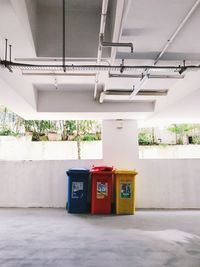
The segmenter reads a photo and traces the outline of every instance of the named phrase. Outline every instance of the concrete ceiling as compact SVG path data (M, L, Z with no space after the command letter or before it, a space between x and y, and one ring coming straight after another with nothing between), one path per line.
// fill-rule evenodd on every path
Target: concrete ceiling
M78 0L72 1L67 0L66 3L66 57L85 58L96 58L98 45L98 34L100 26L101 0L93 0L95 1L88 0L84 1ZM45 0L38 0L37 9L37 47L36 52L39 57L62 57L62 0ZM109 57L110 50L106 49L104 57ZM110 28L108 25L106 34L110 37Z
M121 49L118 50L117 57L139 59L155 59L164 46L167 41L175 31L196 1L197 0L175 0L171 1L161 0L134 0L130 6L130 8L123 30L121 40L124 41L133 42L135 50L135 53L132 55ZM200 23L200 8L198 7L183 28L179 33L162 58L164 60L200 60L200 36L198 33L198 26Z
M49 75L24 75L19 71L10 74L7 70L0 69L0 92L1 102L26 118L68 118L73 117L112 118L150 119L148 121L162 120L162 113L164 119L175 118L177 119L185 114L182 110L184 106L176 104L199 89L200 79L199 71L185 72L184 79L148 79L141 88L147 90L158 90L163 89L168 90L167 96L153 97L137 96L130 102L111 101L100 104L92 98L95 80L95 76L77 76L77 71L75 76L68 75L64 76L53 73ZM103 49L103 63L121 64L121 59L125 59L125 64L152 64L163 48L197 0L109 0L108 12L105 37L106 41L133 42L135 52L131 54L128 48L118 48L115 59L115 49ZM62 0L0 0L0 57L4 59L4 38L8 38L13 45L13 57L24 62L41 63L53 63L61 61L62 51ZM85 65L96 61L98 50L98 43L102 0L66 0L66 51L67 63L79 64L84 61ZM165 52L158 64L182 64L182 59L193 64L200 63L200 37L197 31L200 23L200 6L199 4L187 22ZM99 91L112 89L129 90L140 83L140 78L109 78L108 71L99 74ZM171 105L178 106L174 110L177 116L171 113L169 109ZM192 117L196 111L196 117L200 116L200 110L195 108ZM174 74L171 72L159 72L154 74ZM141 72L134 72L135 75ZM188 102L191 106L192 101Z

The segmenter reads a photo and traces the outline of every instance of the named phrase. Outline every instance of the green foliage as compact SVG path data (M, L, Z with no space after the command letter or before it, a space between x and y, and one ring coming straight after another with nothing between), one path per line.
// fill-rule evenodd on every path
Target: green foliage
M180 134L184 135L182 134L188 134L189 132L197 127L195 124L173 124L167 129L173 133L179 134L182 135Z
M172 124L168 129L168 130L176 135L176 144L181 144L179 145L183 144L183 137L185 136L187 139L189 134L192 134L192 131L198 128L200 126L197 124Z
M0 131L0 136L12 136L15 134L9 129L5 129Z
M101 125L98 121L90 120L80 120L78 124L76 120L62 120L58 121L42 120L25 120L14 113L10 111L6 108L0 105L0 135L8 136L12 135L13 136L24 134L29 132L32 133L32 141L39 141L41 140L44 141L49 139L47 137L48 133L57 133L61 134L63 140L80 140L78 141L85 140L91 141L96 140L101 140Z
M151 139L148 133L144 132L140 132L138 135L139 146L140 145L150 145L151 143Z
M200 144L200 136L192 136L192 140L191 144Z
M34 121L32 120L24 120L24 125L26 133L27 132L32 132L33 131Z
M74 120L68 120L70 121L65 121L65 125L67 134L69 135L73 135L74 131L76 131L76 121Z
M93 134L85 134L81 139L84 141L93 141L97 140L97 137Z
M176 140L176 144L180 145L185 144L200 144L200 124L173 124L166 128L164 129L164 133L167 129L169 131L175 136ZM138 137L140 146L141 145L155 145L167 146L168 144L162 142L162 140L158 137L156 137L156 135L160 130L157 133L156 128L141 128Z

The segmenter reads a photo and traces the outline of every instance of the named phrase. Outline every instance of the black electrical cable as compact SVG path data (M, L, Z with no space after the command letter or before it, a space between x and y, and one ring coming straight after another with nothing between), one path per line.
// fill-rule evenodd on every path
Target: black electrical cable
M65 15L66 17L65 8L65 0L63 0L63 71L66 72L65 61Z

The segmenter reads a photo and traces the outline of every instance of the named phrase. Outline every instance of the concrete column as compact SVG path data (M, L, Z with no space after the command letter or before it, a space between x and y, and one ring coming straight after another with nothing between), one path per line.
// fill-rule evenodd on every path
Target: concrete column
M103 136L103 157L105 165L112 165L118 168L131 168L129 169L137 168L139 159L138 143L137 122L133 120L121 120L123 121L115 120L104 120L102 124Z

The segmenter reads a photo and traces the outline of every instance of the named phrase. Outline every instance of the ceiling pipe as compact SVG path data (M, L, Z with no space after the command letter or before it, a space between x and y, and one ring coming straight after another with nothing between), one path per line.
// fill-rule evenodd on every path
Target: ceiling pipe
M95 73L66 73L68 72L63 73L49 72L43 73L45 72L22 72L22 75L27 76L68 76L83 77L81 76L86 77L93 77L97 74Z
M200 2L200 0L197 0L190 10L179 25L178 27L167 42L162 50L157 57L154 62L154 65L156 65L165 52L172 43L173 41L184 26L188 20L191 16L198 6ZM150 72L150 71L148 68L145 74L133 92L130 97L130 99L131 101L134 97L136 95L147 80L148 79L148 75ZM184 72L186 69L187 68L184 68ZM182 75L182 72L181 73Z
M200 65L182 65L184 66L178 65L146 65L123 65L123 71L127 71L146 70L142 75L148 77L148 71L152 70L157 70L170 71L179 72L184 68L185 70L189 69L191 70L200 69ZM18 63L10 61L0 60L0 65L8 67L13 70L14 69L27 70L48 71L59 71L63 70L63 65L59 64L38 64L30 64ZM97 72L104 71L119 71L122 69L122 65L118 65L86 64L66 64L65 67L67 71L99 71Z
M15 61L30 62L60 62L64 59L60 58L15 58ZM65 60L68 62L73 62L71 61L80 62L84 61L89 62L96 62L96 58L77 58L65 57ZM102 59L103 62L106 59Z
M137 96L166 96L168 93L168 89L161 89L159 90L140 90L137 94Z
M113 101L124 101L129 102L130 100L130 94L131 94L133 90L116 89L112 89L110 90L102 91L100 95L99 102L102 103L103 103L104 100ZM168 89L164 89L156 90L150 89L152 90L140 90L137 94L137 96L152 97L159 97L166 96L168 93Z
M147 82L148 78L148 73L144 74L144 75L138 84L136 84L135 88L134 86L134 91L132 92L130 96L130 100L132 100L134 97L134 95L135 97L143 85Z
M137 95L142 96L140 95L145 96L151 96L149 95L158 96L163 96L167 94L168 93L168 89L158 89L160 90L154 89L147 89L143 90L140 90ZM106 95L120 95L118 96L125 95L129 95L131 94L133 90L115 89L110 89L108 90L103 92L105 96Z
M97 60L97 64L100 64L102 56L102 49L101 42L100 38L102 34L103 36L105 32L106 19L107 15L108 4L108 0L103 0L102 3L102 9L101 14L100 27L99 38L98 51ZM97 91L99 79L99 72L97 72L95 79L94 97L95 101L97 96Z
M158 74L160 75L152 74L148 74L148 79L183 79L184 77L184 75L166 75ZM141 74L115 74L109 73L109 78L141 78Z

